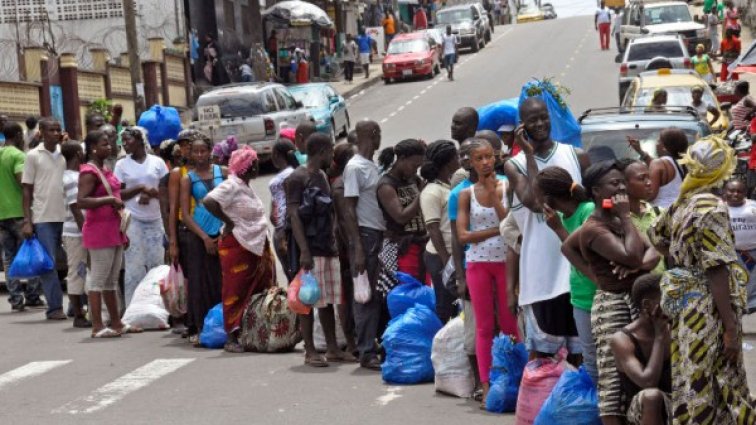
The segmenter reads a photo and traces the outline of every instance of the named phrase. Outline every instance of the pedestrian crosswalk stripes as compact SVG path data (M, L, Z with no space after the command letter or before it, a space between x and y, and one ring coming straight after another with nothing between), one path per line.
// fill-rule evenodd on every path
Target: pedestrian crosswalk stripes
M1 390L25 379L32 378L43 374L51 370L69 363L72 361L70 360L57 360L55 361L37 361L28 363L22 366L7 372L0 375L0 390Z
M99 411L117 402L129 394L147 386L153 382L187 365L196 359L190 358L176 358L172 359L156 359L145 365L138 368L95 390L87 396L81 397L53 410L53 413L86 414Z

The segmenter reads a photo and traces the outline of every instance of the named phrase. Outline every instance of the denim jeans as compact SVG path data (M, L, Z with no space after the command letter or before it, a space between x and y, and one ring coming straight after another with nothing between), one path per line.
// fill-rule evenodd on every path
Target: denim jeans
M360 360L364 363L377 355L375 341L378 336L383 304L383 298L376 288L377 277L379 269L378 254L382 246L383 231L360 227L359 232L365 255L365 265L371 288L371 297L369 302L364 304L355 302L353 306L358 349L360 353ZM355 275L354 269L351 274Z
M11 219L0 220L0 245L2 248L4 269L6 273L6 283L9 293L9 302L13 305L21 304L25 302L33 302L38 300L41 294L40 281L36 277L27 281L25 291L20 280L7 278L7 272L23 240L21 233L21 229L23 222L23 218L9 218Z
M164 231L162 220L146 221L133 219L127 231L127 235L129 239L129 246L124 253L124 263L125 273L124 288L125 306L128 307L138 285L150 270L165 263L165 251L163 243Z
M592 332L591 319L591 312L573 307L573 314L579 337L582 348L583 364L587 372L593 380L595 386L598 382L598 372L596 360L596 347Z
M57 250L61 247L62 239L62 222L53 222L49 223L35 223L34 230L40 242L55 261ZM63 294L56 268L40 277L43 291L48 304L47 313L48 317L52 313L62 310L62 302Z

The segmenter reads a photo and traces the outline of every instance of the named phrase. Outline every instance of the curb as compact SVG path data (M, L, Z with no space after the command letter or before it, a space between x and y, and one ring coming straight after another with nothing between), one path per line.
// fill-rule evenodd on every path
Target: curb
M358 93L363 90L368 88L376 84L382 80L382 73L379 75L365 80L361 83L356 85L345 92L341 93L341 96L348 100L349 97Z

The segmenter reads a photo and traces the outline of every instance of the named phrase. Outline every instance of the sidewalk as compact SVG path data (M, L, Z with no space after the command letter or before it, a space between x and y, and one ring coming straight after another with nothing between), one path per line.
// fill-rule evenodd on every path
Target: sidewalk
M381 81L383 76L382 71L382 63L373 61L375 62L370 64L369 71L370 78L366 79L361 66L355 66L354 78L352 84L348 84L343 78L343 73L340 77L340 81L330 82L331 85L342 97L347 98Z

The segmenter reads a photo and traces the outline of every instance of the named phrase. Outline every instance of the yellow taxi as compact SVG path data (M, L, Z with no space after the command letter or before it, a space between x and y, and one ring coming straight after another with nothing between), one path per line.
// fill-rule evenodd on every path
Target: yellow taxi
M517 23L525 23L530 22L541 21L545 19L545 14L536 4L529 2L521 6L518 12L517 19Z
M657 90L664 89L668 94L666 106L673 107L692 107L692 94L691 89L697 86L702 87L704 91L702 100L704 104L714 106L720 113L720 117L711 127L713 131L725 131L729 126L729 119L709 85L693 70L675 69L661 69L641 73L632 81L621 106L629 110L644 108L651 106L653 95ZM707 113L707 124L713 118L711 113Z

